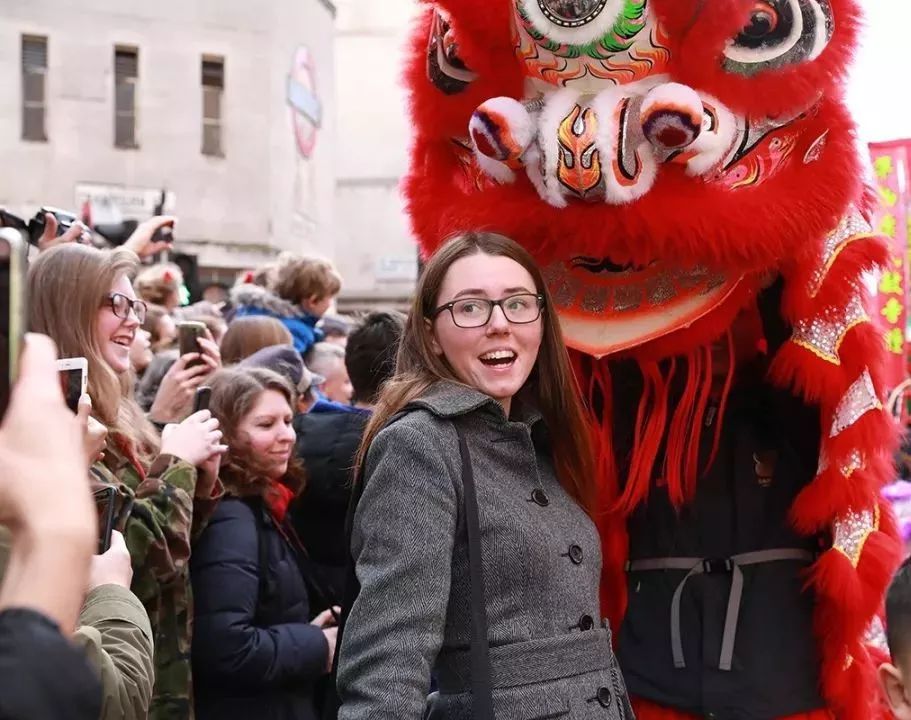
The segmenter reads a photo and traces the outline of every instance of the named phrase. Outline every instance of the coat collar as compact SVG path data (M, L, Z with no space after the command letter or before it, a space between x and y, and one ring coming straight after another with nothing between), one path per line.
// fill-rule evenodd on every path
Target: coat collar
M230 294L233 304L239 308L252 308L263 311L279 318L302 318L306 316L301 307L279 297L266 288L252 284L242 284L232 289Z
M440 380L432 386L425 395L410 404L428 410L439 417L448 419L466 415L478 411L482 411L502 421L507 421L500 403L493 398L469 386L449 380ZM513 398L511 420L533 426L543 419L541 413L531 405L523 401L521 395Z

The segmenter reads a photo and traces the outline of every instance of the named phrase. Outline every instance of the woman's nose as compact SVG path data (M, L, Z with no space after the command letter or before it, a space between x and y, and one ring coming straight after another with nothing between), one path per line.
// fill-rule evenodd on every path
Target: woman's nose
M510 324L506 317L503 308L498 305L493 307L491 317L487 325L488 332L502 333L509 330Z

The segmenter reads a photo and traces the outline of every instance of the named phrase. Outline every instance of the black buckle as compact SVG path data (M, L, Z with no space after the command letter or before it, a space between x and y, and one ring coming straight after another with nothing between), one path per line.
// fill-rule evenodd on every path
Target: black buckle
M703 572L706 574L732 573L734 564L730 558L717 558L715 559L703 559Z

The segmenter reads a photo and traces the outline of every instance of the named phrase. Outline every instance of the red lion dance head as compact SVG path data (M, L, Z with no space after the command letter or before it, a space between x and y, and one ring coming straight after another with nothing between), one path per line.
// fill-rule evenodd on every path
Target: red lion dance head
M669 490L678 505L691 497L698 472L684 445L671 442L705 406L700 400L711 377L711 344L728 334L735 318L773 278L782 278L781 312L791 336L776 350L769 375L819 408L823 423L818 476L799 496L790 514L795 528L807 534L828 530L832 543L813 568L826 697L842 718L866 720L872 695L870 636L897 553L894 529L877 493L889 475L893 429L881 406L882 339L865 313L861 273L885 261L885 252L865 220L865 186L842 88L858 32L858 1L854 0L437 0L428 3L414 34L407 74L416 136L406 193L414 231L427 252L454 234L472 230L495 230L524 244L545 269L567 342L576 353L581 380L604 393L609 358L623 356L639 360L647 386L636 437L668 439ZM608 432L601 430L605 506L622 514L644 500L652 465L634 460L626 483L618 483L612 465ZM670 383L662 359L684 355L691 389L672 411L662 396ZM638 454L654 457L657 447L645 441Z

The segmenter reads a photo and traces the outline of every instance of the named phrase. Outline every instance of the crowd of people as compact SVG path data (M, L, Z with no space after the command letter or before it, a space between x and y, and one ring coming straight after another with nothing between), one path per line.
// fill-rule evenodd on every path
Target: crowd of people
M240 278L225 304L187 304L179 267L157 262L152 222L122 249L101 250L80 243L76 234L45 238L28 271L29 329L18 378L0 433L0 520L4 525L0 603L0 718L210 719L427 718L634 718L609 628L600 613L601 549L595 523L594 459L585 414L546 284L529 253L505 237L483 233L457 236L427 260L409 314L374 312L353 320L328 315L343 281L329 262L288 253ZM882 686L897 718L910 719L911 568L905 565L894 583L886 605L893 663L880 668ZM88 388L75 415L64 405L55 358L87 358ZM97 555L98 521L90 490L116 489L115 527L109 549ZM205 327L195 352L179 352L180 326L189 321ZM494 656L508 671L481 672ZM202 387L210 391L207 409L195 408Z
M58 237L52 222L30 262L27 287L30 333L2 435L5 486L2 493L4 623L13 634L0 643L14 654L1 660L11 681L0 692L0 718L316 717L319 683L332 669L346 557L345 517L355 455L380 387L391 375L405 316L395 312L374 312L358 319L324 316L341 289L341 278L328 261L287 253L239 279L227 303L188 303L182 273L176 265L154 261L164 246L152 239L163 218L142 225L126 247L100 250L83 243L78 227ZM63 404L53 357L87 360L87 390L74 417ZM115 525L109 550L96 556L98 521L91 491L115 488ZM179 328L188 321L206 326L195 353L179 353ZM209 389L209 408L193 412L200 387ZM57 557L45 557L45 540Z

